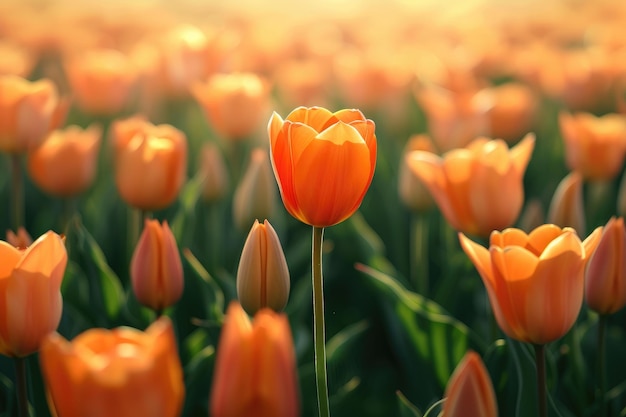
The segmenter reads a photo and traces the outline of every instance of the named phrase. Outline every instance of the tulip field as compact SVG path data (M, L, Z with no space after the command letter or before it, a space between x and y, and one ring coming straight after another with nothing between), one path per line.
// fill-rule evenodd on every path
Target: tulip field
M108 2L4 0L0 5L0 256L0 417L329 417L626 417L626 260L626 4L616 0L474 0L466 2L351 0L308 2L115 0Z

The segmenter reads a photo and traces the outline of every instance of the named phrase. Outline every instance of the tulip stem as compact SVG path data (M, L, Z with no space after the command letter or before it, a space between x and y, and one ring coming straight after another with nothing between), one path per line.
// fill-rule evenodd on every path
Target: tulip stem
M319 417L329 417L330 415L326 361L325 334L324 313L322 261L323 228L313 226L312 251L312 276L313 298L314 345L316 378L316 382L319 413Z
M599 387L600 411L599 417L606 417L606 400L605 398L606 392L606 329L607 315L600 315L598 326L598 350L597 375Z
M18 413L19 417L26 417L29 415L28 410L29 406L28 402L27 379L26 358L21 357L14 358L16 377L16 385L18 401Z
M14 153L10 155L11 163L11 189L12 211L12 217L13 227L16 233L21 226L24 226L23 222L24 220L24 185L23 174L21 164L20 153Z
M412 225L411 230L412 235L410 244L412 247L410 258L411 271L410 272L416 291L424 297L428 297L429 289L428 242L429 227L428 222L423 215L412 213L411 218Z
M545 343L540 345L534 345L535 350L535 354L537 377L537 391L538 395L539 417L547 417L547 395L546 378L545 355Z

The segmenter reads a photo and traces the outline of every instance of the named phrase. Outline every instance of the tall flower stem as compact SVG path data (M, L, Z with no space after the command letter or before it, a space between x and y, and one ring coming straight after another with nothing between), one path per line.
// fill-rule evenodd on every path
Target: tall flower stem
M12 226L17 233L19 227L24 226L24 185L23 174L21 164L21 157L19 153L14 153L10 155L11 163L11 197L12 203L11 208L12 222Z
M537 391L538 395L539 417L547 417L547 395L546 378L545 355L545 344L539 345L534 345L535 350L535 354L537 377Z
M598 335L597 346L598 350L597 373L599 388L600 412L599 417L606 417L606 403L605 399L606 391L606 330L607 315L600 315L598 326Z
M28 412L29 405L28 402L26 358L16 357L14 360L16 376L16 385L18 401L18 413L19 417L28 417L29 413Z
M322 260L323 228L313 226L312 249L312 276L313 298L314 347L315 357L316 382L319 413L319 417L329 417L330 415L326 361L325 334L323 288L322 265Z
M427 220L423 214L411 213L411 238L410 247L411 245L410 262L411 270L410 272L416 291L425 297L428 297L429 289L428 240L429 226Z

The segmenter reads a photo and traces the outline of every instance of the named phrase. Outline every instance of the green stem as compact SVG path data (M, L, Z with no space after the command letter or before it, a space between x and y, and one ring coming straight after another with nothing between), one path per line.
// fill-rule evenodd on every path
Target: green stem
M429 232L428 223L422 214L411 213L411 250L410 259L411 269L410 273L417 292L428 298L429 288L429 276L428 253L428 234Z
M322 260L323 228L313 226L312 251L312 271L313 301L314 313L313 317L314 327L314 344L315 358L316 380L319 414L320 417L329 417L330 415L326 361L325 335L324 312L323 289L322 264Z
M539 417L547 417L547 395L546 378L545 355L545 344L539 345L534 345L535 350L535 354L537 378L537 391L538 395Z
M11 188L12 210L12 225L16 233L20 227L24 226L24 185L23 174L21 164L21 158L19 153L10 154L12 175L11 176Z
M28 400L26 359L21 357L14 358L16 377L16 383L18 402L18 413L19 417L28 417L29 413L28 412L29 405Z
M600 315L598 326L598 335L597 346L598 348L597 375L599 387L600 412L599 417L605 417L606 415L606 357L606 331L607 315Z

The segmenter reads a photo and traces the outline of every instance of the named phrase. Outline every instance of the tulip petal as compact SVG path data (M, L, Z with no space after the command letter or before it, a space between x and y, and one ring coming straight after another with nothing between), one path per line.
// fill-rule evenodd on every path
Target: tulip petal
M540 226L532 231L528 236L528 242L526 248L538 256L542 254L549 244L563 234L564 230L558 226L553 224L546 224Z
M37 273L50 278L52 286L59 290L67 262L67 252L63 240L55 232L49 231L34 242L25 252L15 268L27 272Z
M599 226L582 242L584 249L584 259L587 260L592 256L596 249L596 248L600 241L602 235L603 227Z
M283 119L275 112L273 112L268 125L268 135L270 139L270 147L273 148L276 146L276 140L284 124Z
M0 262L0 280L2 280L9 277L13 270L20 260L23 252L10 244L4 241L0 241L0 259L2 259L2 262Z
M298 107L291 112L287 117L286 120L296 123L301 123L310 127L318 133L340 120L335 115L325 108L321 107L312 107L308 108L304 107Z
M535 135L532 133L528 133L519 143L510 150L510 157L513 165L518 173L523 174L526 170L526 168L529 162L534 148L535 140Z

